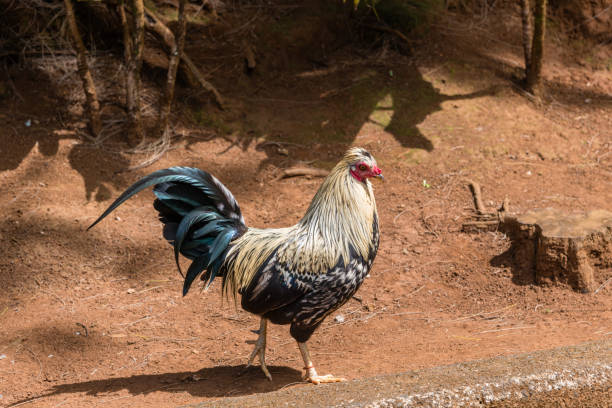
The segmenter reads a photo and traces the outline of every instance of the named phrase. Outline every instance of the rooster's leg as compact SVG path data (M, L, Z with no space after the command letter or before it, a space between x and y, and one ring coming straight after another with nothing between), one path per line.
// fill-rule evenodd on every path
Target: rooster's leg
M305 342L298 342L298 346L302 355L304 362L305 366L304 367L306 371L305 379L310 382L314 384L327 383L339 382L346 381L346 379L341 377L335 377L330 374L321 376L317 374L311 359L309 353L307 346Z
M255 347L249 358L246 368L250 367L255 357L259 356L260 365L262 370L268 379L272 382L272 377L267 368L265 361L266 336L267 332L267 319L262 317L260 323L259 336L255 344Z

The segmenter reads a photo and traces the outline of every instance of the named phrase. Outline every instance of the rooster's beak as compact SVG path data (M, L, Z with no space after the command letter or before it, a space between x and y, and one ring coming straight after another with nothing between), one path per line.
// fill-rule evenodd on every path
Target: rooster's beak
M376 166L374 166L372 170L373 170L372 173L374 173L372 177L385 181L384 177L382 174L382 173L381 169Z

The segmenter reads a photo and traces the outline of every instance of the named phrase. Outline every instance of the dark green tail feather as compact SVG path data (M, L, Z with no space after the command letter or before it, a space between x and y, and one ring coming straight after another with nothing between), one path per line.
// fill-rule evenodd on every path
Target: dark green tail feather
M179 253L193 260L185 277L183 296L187 293L193 281L206 269L206 273L202 277L208 287L221 270L231 241L244 233L247 229L239 207L230 191L213 176L199 169L182 167L175 167L154 172L136 182L117 198L99 218L87 228L89 230L107 216L120 205L134 195L148 187L155 185L154 193L163 205L154 205L160 214L160 219L169 229L168 238L174 247L175 258L179 272L183 276L178 260Z

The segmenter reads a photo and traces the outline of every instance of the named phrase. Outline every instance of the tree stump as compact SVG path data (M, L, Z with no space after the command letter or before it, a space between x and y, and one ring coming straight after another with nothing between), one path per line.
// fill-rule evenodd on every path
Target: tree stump
M533 211L521 216L512 216L506 215L501 226L509 235L512 240L514 266L521 269L534 271L536 284L545 284L563 283L571 285L574 289L585 293L593 291L597 281L596 270L611 272L612 264L612 213L604 210L596 210L583 214L567 215L557 210L551 208Z

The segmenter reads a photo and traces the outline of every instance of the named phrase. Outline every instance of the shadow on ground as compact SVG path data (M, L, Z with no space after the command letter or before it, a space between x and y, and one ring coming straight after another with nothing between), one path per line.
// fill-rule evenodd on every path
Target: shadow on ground
M48 393L33 398L16 401L13 405L25 404L29 401L59 395L81 393L100 397L125 390L132 395L144 395L156 392L179 393L185 392L195 397L211 398L247 395L255 393L263 393L278 390L288 385L303 381L299 371L283 366L268 366L274 381L269 381L263 374L258 367L252 367L246 370L244 365L239 366L223 366L207 368L192 372L188 371L170 373L137 375L126 377L104 379L58 385L50 389Z
M75 125L84 126L87 121L83 118L74 116L69 109L69 100L62 94L69 91L54 83L45 72L32 68L25 70L14 69L7 81L14 85L13 95L1 101L8 108L0 110L0 119L5 119L4 129L0 133L0 173L17 169L36 148L45 159L52 160L58 153L62 140L73 140L74 143L68 156L71 167L82 176L85 186L87 199L94 197L98 202L110 198L110 192L104 184L109 184L116 187L124 184L124 177L115 173L128 167L129 162L122 154L105 149L95 147L77 135ZM39 183L38 178L45 169L31 167L26 170L33 183Z
M534 285L535 281L535 272L532 266L528 265L524 262L517 261L524 259L531 259L516 253L520 246L513 240L510 247L504 252L492 258L489 263L492 267L501 268L509 267L512 274L512 281L515 285L524 286Z
M77 282L80 276L72 271L87 268L110 271L114 274L136 280L146 279L153 272L146 266L155 263L150 257L151 248L142 244L138 245L122 236L110 236L98 230L85 231L85 226L56 216L36 216L28 215L23 217L10 217L0 222L0 233L10 237L0 248L0 295L7 295L29 289L36 290L47 285L49 281L59 279ZM53 254L59 262L49 262L41 253Z

